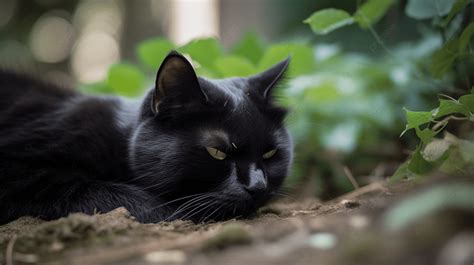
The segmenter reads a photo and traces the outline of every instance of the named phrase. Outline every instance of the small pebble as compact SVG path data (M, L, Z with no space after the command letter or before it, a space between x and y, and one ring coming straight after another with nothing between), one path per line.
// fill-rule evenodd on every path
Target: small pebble
M230 223L220 228L214 236L204 241L202 247L206 250L214 250L227 248L228 246L239 245L246 245L252 243L253 239L251 234L242 224L236 223Z
M325 232L319 232L321 233L316 233L312 235L309 239L309 245L315 248L323 250L328 250L332 248L336 245L337 241L337 239L335 235L331 233Z
M350 208L355 208L360 206L360 203L358 201L352 200L348 200L346 199L341 201L341 204L345 206L343 207Z
M186 260L186 256L184 252L179 250L170 250L166 251L156 251L147 253L144 258L147 262L152 263L168 263L166 264L173 263L177 264L180 263L184 263Z
M355 215L350 217L349 222L350 225L355 228L360 229L367 227L370 223L370 221L368 217L367 216L359 215Z
M55 241L51 244L50 249L50 250L54 252L61 251L63 248L64 250L64 244L60 242L56 241Z

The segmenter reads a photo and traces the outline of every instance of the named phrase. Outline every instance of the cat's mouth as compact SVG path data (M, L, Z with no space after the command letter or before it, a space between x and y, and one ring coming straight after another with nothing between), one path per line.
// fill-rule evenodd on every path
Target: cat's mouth
M269 201L271 197L270 193L267 192L259 194L241 193L238 196L229 194L222 194L212 193L191 195L189 199L184 203L178 204L174 212L165 220L170 221L179 219L184 220L189 220L195 223L200 223L216 221L221 221L236 218L245 218L250 216Z

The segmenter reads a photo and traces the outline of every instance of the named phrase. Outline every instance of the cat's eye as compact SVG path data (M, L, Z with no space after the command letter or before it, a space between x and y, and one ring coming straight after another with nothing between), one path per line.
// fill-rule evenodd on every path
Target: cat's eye
M214 158L218 160L224 160L227 156L227 154L215 148L211 147L206 147L207 152Z
M264 156L261 156L265 159L268 159L274 156L276 152L276 149L273 149L269 151L262 155Z

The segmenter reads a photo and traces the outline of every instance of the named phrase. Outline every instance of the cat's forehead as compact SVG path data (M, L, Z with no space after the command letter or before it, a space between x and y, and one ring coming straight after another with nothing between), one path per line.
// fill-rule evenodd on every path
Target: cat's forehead
M204 142L208 142L219 141L225 142L227 144L231 144L231 140L229 133L225 131L227 130L216 128L205 128L201 129L201 137Z
M271 143L275 145L282 145L287 142L286 138L286 130L283 128L273 128L272 130L258 133L255 131L253 131L244 135L223 128L213 127L215 128L201 128L199 137L200 141L203 146L226 146L231 147L237 149L240 147L248 147L248 145L255 146L265 145Z
M248 91L249 84L248 79L244 78L239 78L238 77L234 78L220 79L214 80L202 79L201 85L205 91L212 98L218 98L225 101L226 106L235 108L245 103L248 98L246 95L246 91Z

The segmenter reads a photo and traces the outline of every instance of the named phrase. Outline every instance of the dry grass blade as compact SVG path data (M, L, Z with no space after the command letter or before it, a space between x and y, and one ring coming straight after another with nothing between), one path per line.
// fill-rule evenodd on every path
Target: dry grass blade
M13 253L14 245L16 241L17 237L16 235L13 235L9 241L6 249L6 253L5 257L6 261L6 265L13 265Z

